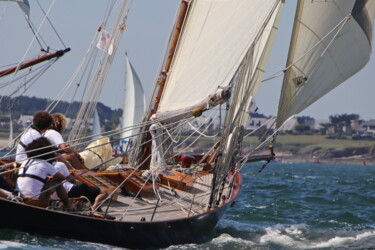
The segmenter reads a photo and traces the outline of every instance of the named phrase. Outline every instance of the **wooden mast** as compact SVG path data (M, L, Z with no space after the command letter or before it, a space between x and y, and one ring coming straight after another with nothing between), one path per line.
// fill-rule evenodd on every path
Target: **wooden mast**
M161 72L159 76L159 80L157 82L158 89L155 88L154 95L157 93L153 101L153 106L147 116L147 120L154 114L155 114L158 108L159 104L165 85L168 71L169 72L170 68L175 52L179 38L180 37L183 24L188 11L188 7L191 0L182 0L180 10L173 33L169 48L168 56L165 63L164 68ZM144 162L140 168L141 169L147 169L149 166L151 160L149 156L151 153L151 136L149 132L143 137L142 141L146 143L142 147L139 158L137 157L139 163ZM148 126L144 129L148 131Z
M159 81L158 79L157 83L159 86L158 91L157 89L157 94L154 100L154 105L149 115L149 117L156 113L165 85L168 71L169 72L176 48L181 32L182 26L184 22L190 0L182 0L180 11L173 34L171 42L167 59L164 66L164 69L161 71Z
M26 68L51 59L63 56L64 54L70 51L70 48L65 48L67 49L57 51L52 53L49 53L45 55L39 57L29 61L7 69L0 71L0 77L2 77L13 73L17 70L21 70Z

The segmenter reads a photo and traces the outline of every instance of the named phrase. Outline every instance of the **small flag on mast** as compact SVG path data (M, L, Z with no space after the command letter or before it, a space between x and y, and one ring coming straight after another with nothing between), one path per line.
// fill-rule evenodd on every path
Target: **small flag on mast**
M110 56L113 52L113 40L109 32L108 32L103 29L101 29L99 39L97 44L96 47L107 52Z

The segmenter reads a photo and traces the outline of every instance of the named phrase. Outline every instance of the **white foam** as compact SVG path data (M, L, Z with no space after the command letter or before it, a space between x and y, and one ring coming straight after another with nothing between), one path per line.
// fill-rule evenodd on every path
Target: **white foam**
M27 246L26 244L20 243L9 241L0 241L0 249L6 249L11 247L12 248L22 248Z
M341 246L356 242L362 239L373 236L375 235L375 231L367 231L354 236L341 237L337 236L331 239L326 242L322 242L315 245L314 247L326 247Z
M264 209L268 207L266 206L257 206L249 204L244 205L245 208L249 208Z
M296 239L300 240L304 240L303 233L302 229L306 228L306 224L299 224L297 225L293 225L290 227L284 228L281 226L272 227L268 228L265 228L266 232L266 234L261 237L260 238L260 243L262 244L275 243L284 246L290 247L294 247L296 246L298 242Z
M305 238L304 234L305 224L300 224L298 225L293 225L289 227L280 226L265 228L266 234L260 237L259 243L262 245L266 245L271 243L275 244L289 248L306 249L326 248L333 247L339 247L346 246L350 244L354 244L358 241L371 237L375 236L375 231L371 231L361 232L356 235L352 236L336 236L330 239L323 239L321 238L314 241L311 241Z
M191 244L178 245L174 245L170 246L167 248L165 249L172 250L185 250L186 248L186 250L190 249L188 250L195 249L199 249L198 245L196 244L191 243Z
M212 239L211 243L217 245L224 245L228 243L234 243L238 244L242 246L254 246L255 244L255 243L249 240L247 240L239 238L235 238L230 235L226 234L221 234L219 237Z

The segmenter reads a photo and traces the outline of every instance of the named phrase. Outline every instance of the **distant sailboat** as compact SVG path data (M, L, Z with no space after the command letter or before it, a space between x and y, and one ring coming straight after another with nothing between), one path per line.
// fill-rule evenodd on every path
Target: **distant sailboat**
M101 131L100 122L99 114L98 113L97 109L94 110L93 123L92 133L93 137L91 138L95 139L99 139Z
M144 91L140 80L129 60L127 54L125 54L125 77L124 100L122 120L122 127L124 130L121 134L121 143L122 151L126 152L127 148L130 146L129 143L132 139L132 137L138 133L139 129L126 129L134 126L140 123L145 110L146 105L146 101Z
M9 143L10 145L13 141L13 125L12 116L10 113L10 120L9 125L10 123L9 138Z
M10 112L9 121L9 135L8 142L4 147L0 148L0 151L4 150L5 151L11 151L14 144L13 127L12 115Z

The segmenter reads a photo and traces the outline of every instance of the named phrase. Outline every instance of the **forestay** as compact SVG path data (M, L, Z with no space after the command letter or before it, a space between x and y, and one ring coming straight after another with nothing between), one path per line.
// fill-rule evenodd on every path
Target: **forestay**
M262 77L264 70L274 38L277 28L283 5L282 1L274 1L274 6L267 15L265 22L259 28L259 32L253 42L240 65L234 81L235 88L233 92L232 103L226 117L225 127L228 128L222 137L226 139L221 148L222 156L215 168L216 177L213 186L212 199L218 200L220 192L220 185L227 177L229 171L233 170L234 164L239 168L239 159L241 149L240 145L243 139L242 130L250 116L247 112L247 108L254 95L255 95Z
M288 68L285 74L279 105L277 127L281 126L290 116L297 114L364 67L369 59L371 51L371 35L375 11L375 1L360 0L332 1L316 1L306 0L298 2L292 38L287 63Z
M234 93L231 111L229 112L233 117L229 119L236 125L240 125L245 126L250 114L246 112L251 98L252 100L256 94L260 84L268 59L271 50L281 14L283 5L283 1L275 1L271 12L268 13L268 16L265 22L262 26L253 44L251 45L238 70L235 81L237 86Z
M197 0L192 2L184 25L183 32L178 44L163 94L159 106L158 112L162 112L176 110L195 105L215 92L219 86L223 87L228 85L233 77L244 57L249 49L253 44L275 4L276 1L249 0L227 1L207 0L203 1Z

